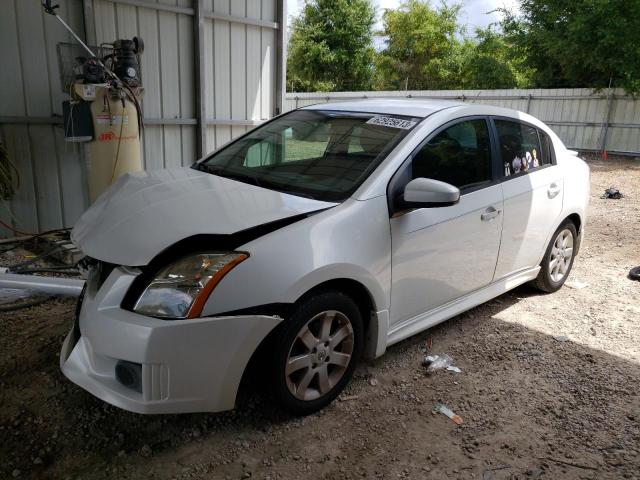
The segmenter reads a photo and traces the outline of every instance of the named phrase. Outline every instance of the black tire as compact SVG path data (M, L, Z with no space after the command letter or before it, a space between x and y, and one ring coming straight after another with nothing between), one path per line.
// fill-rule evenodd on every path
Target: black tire
M640 266L636 266L630 270L628 275L629 279L633 280L640 281Z
M351 378L362 353L364 332L361 312L357 305L349 296L337 291L325 291L313 295L305 299L295 307L278 333L273 345L273 354L271 362L271 382L276 400L284 409L296 415L308 415L321 409L334 400L344 388ZM335 311L347 318L351 326L353 334L349 341L352 348L351 358L345 368L341 369L341 376L331 388L324 393L320 394L319 377L315 372L311 385L316 381L319 397L307 400L296 397L290 390L291 376L286 376L286 368L290 353L295 348L305 347L298 338L298 334L309 321L328 311ZM302 374L313 371L313 368L304 367ZM342 326L336 321L332 320L335 329ZM340 317L339 321L344 321L344 317ZM312 330L315 321L310 324ZM338 348L343 348L341 341ZM327 364L328 369L334 366Z
M546 250L542 261L540 265L541 269L537 277L531 284L539 290L547 293L551 293L555 292L561 288L567 279L571 271L575 257L578 238L576 228L574 224L571 220L565 220L554 233ZM554 281L551 274L550 265L552 250L555 242L559 234L566 229L571 233L573 242L573 249L569 265L567 270L563 277L558 281Z

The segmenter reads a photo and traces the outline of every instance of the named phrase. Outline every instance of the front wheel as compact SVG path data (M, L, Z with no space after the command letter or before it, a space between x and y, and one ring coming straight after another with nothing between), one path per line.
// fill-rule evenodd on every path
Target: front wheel
M330 291L318 294L309 298L297 307L287 321L275 342L275 354L272 361L272 377L276 399L286 409L296 414L304 415L312 413L322 408L336 398L351 378L363 348L363 326L359 308L351 298L339 292Z
M548 247L545 253L538 276L534 281L533 285L540 290L549 293L559 290L565 282L571 270L575 256L575 246L577 242L577 233L576 228L573 222L567 220L556 230Z

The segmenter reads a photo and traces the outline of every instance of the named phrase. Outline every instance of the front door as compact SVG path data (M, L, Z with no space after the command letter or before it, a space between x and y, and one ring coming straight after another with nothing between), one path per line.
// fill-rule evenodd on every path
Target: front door
M460 201L456 205L436 208L422 208L396 214L391 218L392 258L391 323L397 325L489 284L493 279L500 243L503 203L501 184L493 182L494 177L488 121L484 118L470 118L449 124L434 134L415 152L406 167L409 171L405 183L414 178L424 177L443 181L459 187L461 194Z

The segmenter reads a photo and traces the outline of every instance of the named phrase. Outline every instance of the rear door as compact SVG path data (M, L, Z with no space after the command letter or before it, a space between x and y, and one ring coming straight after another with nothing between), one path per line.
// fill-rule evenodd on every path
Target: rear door
M563 197L563 179L560 169L556 164L551 140L544 132L532 125L508 118L494 118L493 123L498 141L502 165L502 186L504 198L504 213L502 238L496 271L495 280L537 265L547 245L548 239L561 214Z

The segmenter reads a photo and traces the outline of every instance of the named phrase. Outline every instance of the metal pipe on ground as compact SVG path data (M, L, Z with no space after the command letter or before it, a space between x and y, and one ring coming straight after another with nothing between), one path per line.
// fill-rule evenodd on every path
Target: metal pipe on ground
M41 276L6 273L0 274L0 288L4 288L23 289L43 294L69 296L79 296L85 284L85 280L54 277L47 277Z

